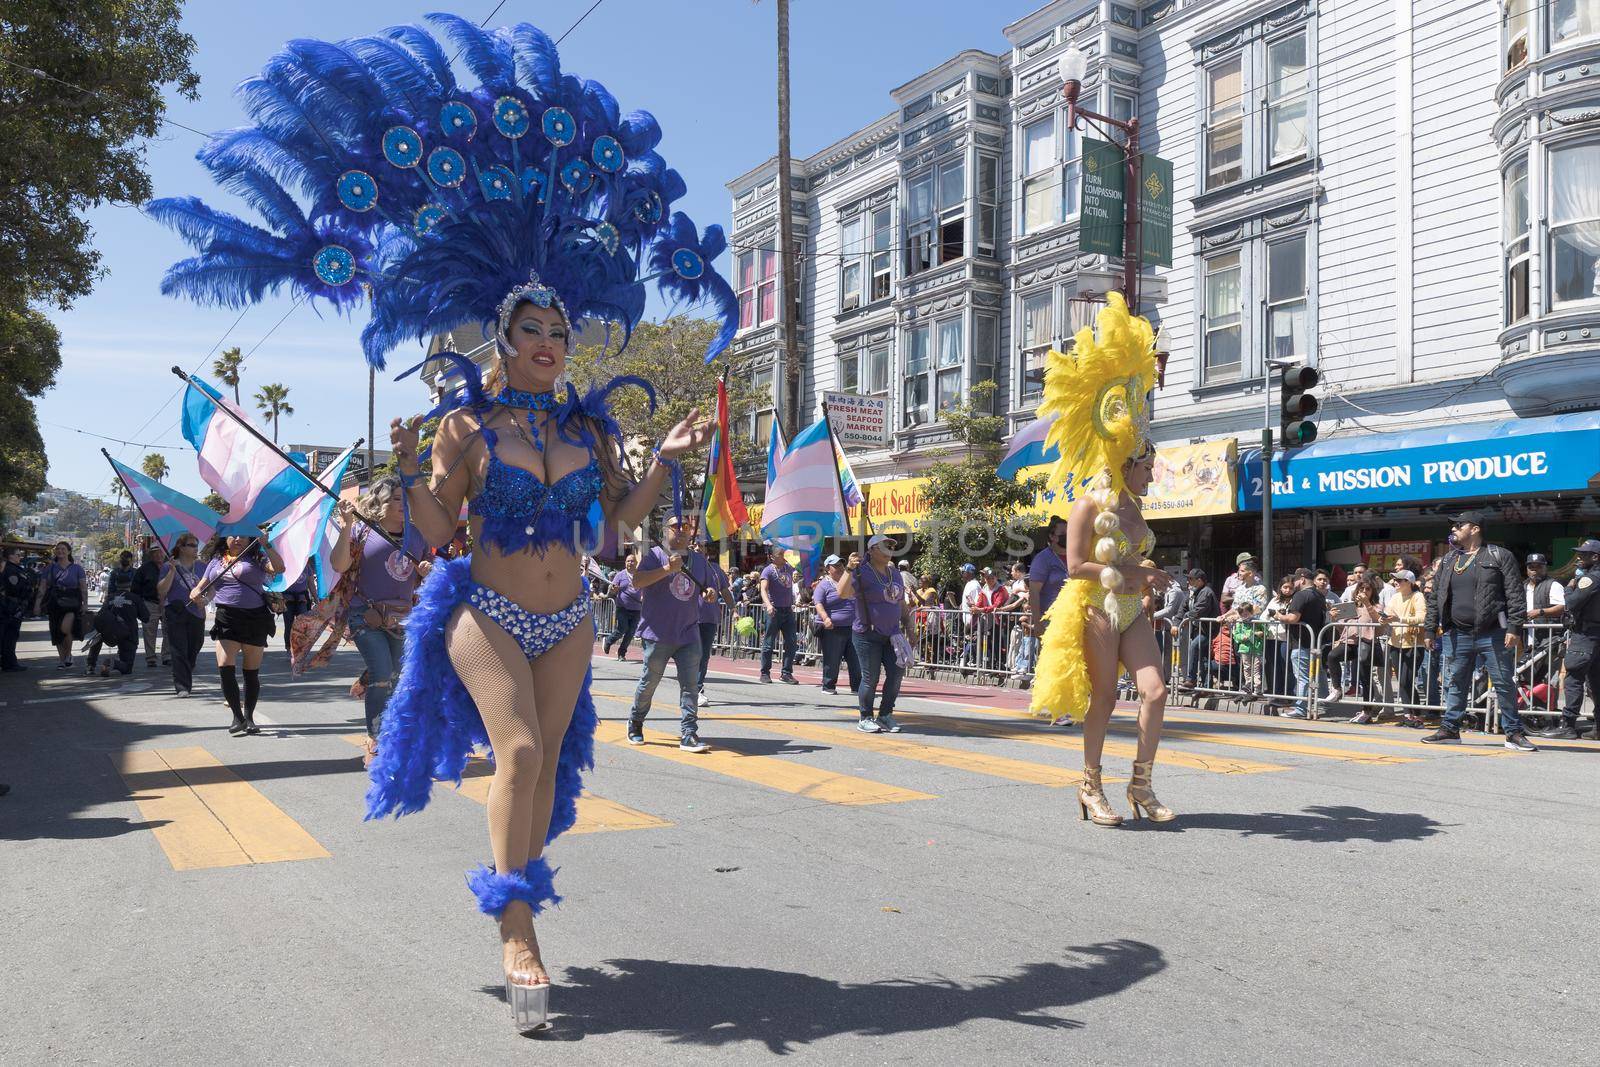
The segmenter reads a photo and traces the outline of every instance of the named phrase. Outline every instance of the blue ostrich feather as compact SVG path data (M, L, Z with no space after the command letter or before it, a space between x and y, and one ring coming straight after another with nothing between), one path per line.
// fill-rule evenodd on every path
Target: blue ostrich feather
M737 325L737 302L709 262L723 249L714 229L699 235L671 212L686 187L658 151L663 131L648 111L625 111L606 86L563 70L555 43L533 25L487 31L456 15L428 16L449 47L427 29L406 25L340 42L292 40L237 90L250 124L214 137L199 155L218 183L243 198L262 223L208 210L182 197L160 203L151 215L178 230L198 253L168 270L164 291L209 303L246 304L281 289L343 309L368 308L362 354L377 368L394 347L470 324L492 324L503 295L535 276L558 293L576 328L593 319L627 342L646 309L643 269L653 269L663 291L680 300L702 302L722 318L718 348ZM666 275L658 265L689 249L706 263L692 278ZM525 112L525 131L497 124L497 105L510 96ZM470 107L477 121L471 135L446 120L446 104ZM448 50L456 50L476 85L459 83ZM489 180L509 169L513 187Z
M712 269L711 262L726 249L726 240L721 227L713 224L697 237L692 220L680 212L673 215L668 236L657 241L651 253L650 268L659 275L658 286L664 294L671 294L689 303L712 303L721 313L723 325L708 346L705 358L708 364L730 344L738 324L738 298L729 283ZM691 253L699 259L703 269L697 276L686 277L676 268L674 257L681 252Z

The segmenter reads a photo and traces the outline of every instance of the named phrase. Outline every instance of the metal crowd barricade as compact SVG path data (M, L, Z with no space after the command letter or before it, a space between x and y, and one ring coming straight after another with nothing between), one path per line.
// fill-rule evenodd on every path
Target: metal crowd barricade
M1297 683L1291 660L1290 627L1296 627L1299 646L1313 649L1309 665L1313 696L1318 688L1320 667L1314 635L1307 624L1291 624L1268 620L1253 620L1248 626L1256 640L1247 644L1260 646L1244 653L1234 638L1235 619L1220 617L1204 619L1186 619L1164 637L1158 630L1158 642L1169 670L1168 682L1175 699L1225 701L1237 705L1237 710L1266 710L1275 707L1287 708L1297 701ZM1308 714L1316 717L1315 703L1308 699Z
M1002 684L1009 680L1025 683L1031 678L1036 645L1024 631L1023 623L1028 614L1021 612L976 612L940 607L916 607L914 611L918 626L917 671L924 677L979 680Z
M1517 660L1514 677L1519 698L1519 709L1524 717L1541 720L1529 726L1556 725L1560 718L1564 694L1569 683L1564 668L1566 629L1562 623L1529 623L1524 626L1524 638ZM1575 684L1582 685L1582 679L1577 679Z

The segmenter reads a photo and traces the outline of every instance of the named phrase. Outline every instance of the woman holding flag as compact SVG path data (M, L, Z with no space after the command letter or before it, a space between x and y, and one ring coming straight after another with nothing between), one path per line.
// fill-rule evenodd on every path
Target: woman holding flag
M187 697L192 694L193 673L204 639L205 608L189 598L199 579L198 557L199 549L198 537L185 531L174 542L172 554L163 565L157 585L158 596L163 606L163 617L171 656L170 661L175 697Z
M272 575L282 570L284 563L278 552L255 537L218 534L205 551L206 569L190 595L190 602L197 605L214 604L215 616L210 635L216 642L219 677L225 700L234 716L228 732L234 737L261 733L252 716L260 693L259 669L274 628L273 615L266 602L265 587ZM241 695L237 667L242 666L244 685Z

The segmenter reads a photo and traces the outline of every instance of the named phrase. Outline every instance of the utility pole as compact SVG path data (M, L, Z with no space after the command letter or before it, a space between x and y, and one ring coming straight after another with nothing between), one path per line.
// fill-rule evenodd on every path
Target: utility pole
M778 321L783 340L784 376L785 384L782 418L786 434L791 440L798 433L803 371L800 361L796 312L799 289L793 230L792 164L790 142L789 11L789 0L777 0L777 49L778 81L777 88L778 144L777 154L779 267L782 281Z

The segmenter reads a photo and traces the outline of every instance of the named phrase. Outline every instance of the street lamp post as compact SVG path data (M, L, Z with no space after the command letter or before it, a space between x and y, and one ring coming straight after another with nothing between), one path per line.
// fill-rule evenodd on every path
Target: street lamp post
M1089 57L1074 45L1063 52L1058 62L1064 99L1067 105L1067 123L1070 130L1079 129L1079 120L1116 129L1124 133L1124 211L1123 292L1131 314L1138 314L1141 255L1141 216L1140 207L1141 159L1139 145L1139 121L1136 114L1124 121L1079 106L1078 102ZM1159 349L1155 354L1158 362L1158 386L1163 384L1168 352Z

